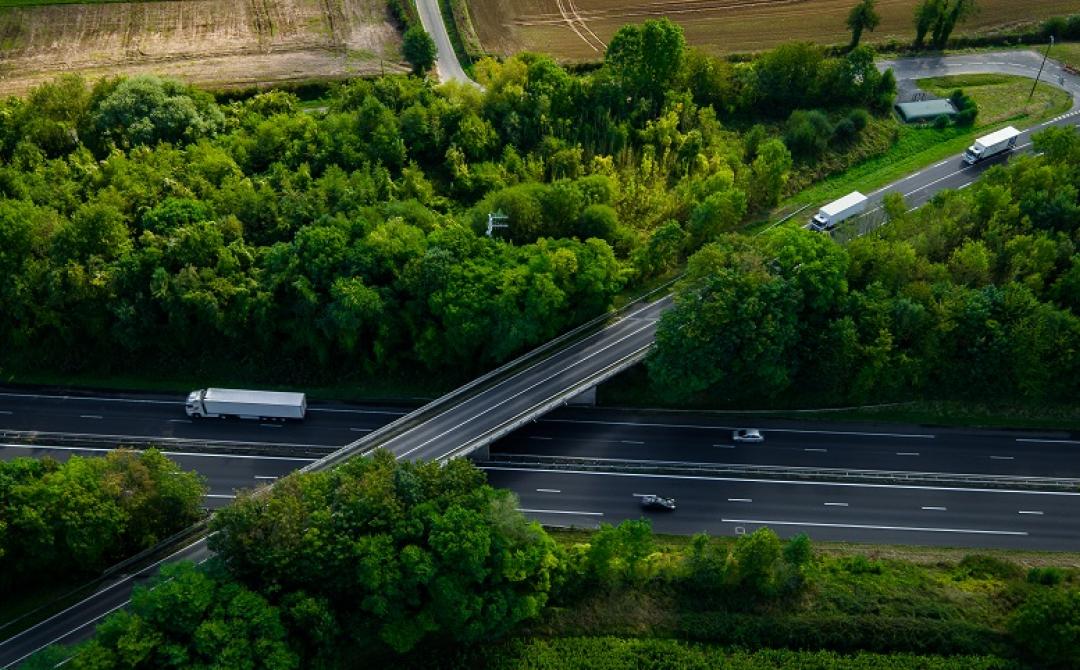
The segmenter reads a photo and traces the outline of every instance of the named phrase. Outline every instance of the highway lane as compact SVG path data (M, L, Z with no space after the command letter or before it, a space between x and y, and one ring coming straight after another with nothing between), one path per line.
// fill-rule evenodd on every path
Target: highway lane
M963 488L945 486L787 481L758 478L559 471L536 468L485 466L491 484L515 491L526 514L547 524L586 527L643 516L635 495L653 493L677 497L679 508L674 514L648 513L658 532L684 534L700 532L727 535L767 525L784 535L803 531L820 540L1056 550L1080 550L1080 493ZM238 489L254 487L291 472L309 459L285 459L273 457L171 453L183 467L206 475L213 498L207 500L209 508L226 505ZM92 450L0 447L0 459L31 453L64 459L73 453L92 454Z
M318 402L309 404L308 417L302 422L265 422L237 419L189 419L184 412L184 396L148 394L61 394L8 388L0 390L0 430L34 431L78 435L160 438L300 444L333 447L341 446L393 420L407 411L400 408L381 406L358 406Z
M525 426L491 446L492 454L532 455L660 461L883 470L1048 477L1080 478L1080 436L1062 431L1020 431L960 429L818 421L777 421L688 413L635 412L594 409L567 409ZM761 429L766 442L759 444L736 443L732 439L733 428L754 427Z
M558 471L512 468L487 468L490 484L517 492L523 512L547 524L588 528L647 516L659 533L688 534L700 532L728 536L768 526L784 537L803 532L818 540L1040 550L1080 550L1080 517L1076 513L1080 493L963 489L944 487L852 483L799 482L731 478ZM678 510L670 513L642 512L637 498L644 493L676 497Z
M714 414L565 407L523 427L492 445L492 453L694 462L1055 477L1080 477L1080 435L1057 431L986 431L897 425L768 420ZM80 396L0 390L0 429L92 435L142 435L149 441L163 437L216 441L244 441L271 444L309 444L335 448L402 415L403 409L314 403L307 420L269 429L259 422L242 420L186 420L181 397L130 394L103 396ZM762 427L767 441L762 445L735 444L729 432L736 427ZM167 447L183 453L183 446Z

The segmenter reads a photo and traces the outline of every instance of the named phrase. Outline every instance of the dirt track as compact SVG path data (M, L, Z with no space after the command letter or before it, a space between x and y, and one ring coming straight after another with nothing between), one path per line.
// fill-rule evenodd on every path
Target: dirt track
M390 21L384 0L176 0L172 1L43 6L0 10L0 94L18 93L61 72L80 71L91 77L119 73L157 73L176 76L198 84L228 87L402 70L399 35Z
M666 16L682 25L689 43L715 53L761 50L791 40L808 40L820 43L845 43L849 36L844 20L855 0L468 0L470 12L482 45L487 51L505 55L524 50L546 52L566 61L596 60L603 54L604 44L622 24ZM980 11L957 30L958 34L984 31L1035 21L1051 16L1077 12L1077 0L979 0ZM909 40L913 37L912 14L918 0L879 0L877 6L883 20L877 31L863 35L868 41Z

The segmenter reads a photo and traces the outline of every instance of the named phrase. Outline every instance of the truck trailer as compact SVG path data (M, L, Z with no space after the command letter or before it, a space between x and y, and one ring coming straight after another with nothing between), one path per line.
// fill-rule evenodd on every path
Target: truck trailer
M233 417L254 419L299 420L304 418L306 411L306 398L304 393L278 392L216 388L209 388L192 391L188 396L185 409L189 417L198 418L202 417L215 418Z
M977 139L974 144L967 149L963 156L963 160L968 166L980 161L1013 149L1016 144L1017 139L1021 133L1013 127L1009 126L983 137Z
M818 231L830 230L843 221L864 212L867 206L868 198L859 192L855 191L842 198L824 206L819 211L811 220L809 227Z

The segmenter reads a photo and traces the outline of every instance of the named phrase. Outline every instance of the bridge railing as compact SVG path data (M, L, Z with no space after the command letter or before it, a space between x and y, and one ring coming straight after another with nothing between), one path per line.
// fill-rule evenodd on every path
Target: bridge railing
M682 278L681 274L638 296L620 308L611 310L571 330L469 382L347 445L327 456L304 467L299 471L304 472L323 470L334 466L353 456L367 453L451 408L521 372L536 366L567 347L582 341L600 332L613 320L627 316L654 298L667 293L672 285Z

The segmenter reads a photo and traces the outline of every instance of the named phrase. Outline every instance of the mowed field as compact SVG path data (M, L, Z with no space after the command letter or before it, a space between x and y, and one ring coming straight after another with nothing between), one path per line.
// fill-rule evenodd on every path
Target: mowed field
M385 0L173 0L156 2L112 2L93 4L60 4L23 7L0 7L0 94L16 94L61 72L80 72L91 78L105 75L151 73L173 76L195 83L217 87L237 87L401 70L400 37L391 22Z
M468 0L472 19L482 45L488 52L505 55L525 50L549 53L564 61L591 61L601 57L607 41L622 24L666 16L681 25L689 43L715 53L739 52L761 50L786 41L808 40L824 44L845 43L849 37L845 27L846 15L856 0ZM1080 12L1080 0L978 0L979 13L958 27L957 34L984 32L1033 22L1051 16ZM875 32L863 35L867 41L906 40L913 38L912 16L917 0L879 0L877 6L883 20Z

